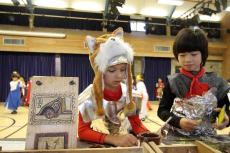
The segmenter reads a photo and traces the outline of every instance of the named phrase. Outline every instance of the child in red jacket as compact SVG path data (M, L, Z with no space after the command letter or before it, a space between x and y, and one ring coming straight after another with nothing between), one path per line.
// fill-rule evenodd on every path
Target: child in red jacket
M133 60L133 51L129 44L124 42L122 38L123 34L123 30L119 28L112 33L96 38L89 36L86 39L86 44L90 51L90 61L95 74L93 84L86 88L79 96L78 103L79 101L79 119L78 134L80 139L83 140L105 144L110 144L116 146L136 146L138 142L137 138L127 130L127 126L135 134L137 134L148 131L144 126L139 118L138 112L139 114L141 103L141 95L134 94L132 90L132 85L131 64ZM91 129L92 123L97 119L102 119L103 126L107 128L104 132L100 127L95 130Z

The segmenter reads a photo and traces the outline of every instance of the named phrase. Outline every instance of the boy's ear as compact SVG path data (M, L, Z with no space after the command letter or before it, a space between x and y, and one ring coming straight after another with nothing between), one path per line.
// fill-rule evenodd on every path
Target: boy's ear
M116 37L118 37L122 39L123 39L124 31L123 33L123 28L120 27L118 28L117 29L113 31L113 35Z
M85 44L84 43L85 48L89 48L90 52L92 53L94 50L94 48L96 44L96 38L95 38L91 36L87 35L86 37Z

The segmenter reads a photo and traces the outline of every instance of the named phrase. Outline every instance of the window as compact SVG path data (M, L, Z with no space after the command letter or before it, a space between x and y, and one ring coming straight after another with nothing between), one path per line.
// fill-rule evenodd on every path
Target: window
M147 31L145 29L145 25L146 25L144 21L133 21L129 22L131 23L131 31L136 31L143 32Z

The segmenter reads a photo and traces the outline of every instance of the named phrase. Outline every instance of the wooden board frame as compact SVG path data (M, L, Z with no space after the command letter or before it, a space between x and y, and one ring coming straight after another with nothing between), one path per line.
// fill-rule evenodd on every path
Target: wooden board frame
M157 145L153 142L150 142L142 144L143 147L145 152L148 153L184 153L188 152L193 153L221 153L221 152L212 148L204 143L200 141L195 141L195 143L193 144L183 144L165 145Z
M63 140L63 144L62 149L67 149L68 147L68 133L66 132L62 132L64 133L37 133L35 136L34 150L35 149L41 149L37 146L39 146L38 143L39 145L39 140L42 138L57 138L57 141L60 137L61 138L65 139ZM45 148L48 149L50 148Z
M143 148L141 147L120 147L114 148L114 147L112 148L93 148L77 149L65 149L49 150L34 150L12 151L3 151L0 153L58 153L56 152L61 153L103 153L101 152L110 153L118 153L116 152L123 153L143 153Z
M51 153L55 152L62 153L99 153L103 152L110 153L118 153L116 152L123 153L183 153L187 152L194 153L222 153L219 151L214 149L200 141L195 141L195 144L189 144L169 145L157 145L153 142L149 142L147 143L145 142L140 145L143 147L121 147L101 148L92 148L72 149L66 149L46 150L33 150L15 151L1 151L1 153Z

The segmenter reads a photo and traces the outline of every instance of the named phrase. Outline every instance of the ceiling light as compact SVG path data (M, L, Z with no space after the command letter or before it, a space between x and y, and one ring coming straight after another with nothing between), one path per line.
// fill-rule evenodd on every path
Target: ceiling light
M74 9L79 10L92 11L99 12L104 10L103 5L97 2L93 2L93 1L91 2L84 1L80 2L77 2L73 3L71 7Z
M172 5L179 6L183 4L185 2L182 0L158 0L158 3L161 4Z
M55 38L65 38L66 36L66 34L62 33L54 33L42 32L38 32L24 31L20 31L4 30L0 30L0 35L6 35L19 36L23 36L36 37L40 37Z
M226 8L226 11L230 11L230 6Z
M8 4L12 4L12 1L10 0L0 0L0 3Z
M220 22L221 20L221 16L218 14L212 14L212 16L204 15L199 15L200 20L203 21L207 21Z
M145 8L140 11L140 14L147 16L153 16L162 17L166 17L168 15L167 10L164 10L164 9L149 7L151 8Z
M67 8L67 2L63 0L57 0L59 1L55 0L34 0L33 4L39 6L50 8Z
M121 7L118 7L119 12L123 14L133 14L137 13L136 9L135 8L130 6L131 7L125 6Z

